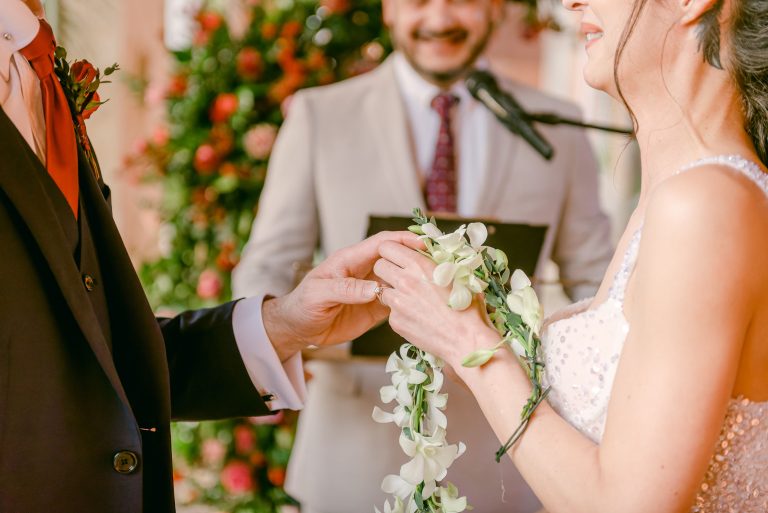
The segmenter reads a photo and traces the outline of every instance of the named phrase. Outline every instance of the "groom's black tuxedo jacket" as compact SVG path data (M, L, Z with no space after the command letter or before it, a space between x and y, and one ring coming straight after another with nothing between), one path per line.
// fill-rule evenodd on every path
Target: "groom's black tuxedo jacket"
M233 337L231 321L234 302L209 310L188 312L172 319L155 319L111 216L108 187L96 179L82 152L79 157L80 203L79 221L75 219L58 189L18 131L0 107L0 513L74 512L83 513L172 512L173 502L169 428L170 419L205 419L266 414L268 410L251 383Z

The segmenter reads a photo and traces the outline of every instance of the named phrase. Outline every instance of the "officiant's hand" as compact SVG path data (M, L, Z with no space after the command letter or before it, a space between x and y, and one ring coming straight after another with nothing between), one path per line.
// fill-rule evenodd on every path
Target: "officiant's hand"
M379 246L386 241L416 248L421 244L415 235L405 232L382 232L355 245L336 252L309 273L294 291L283 297L265 300L262 312L265 329L280 358L284 360L309 345L327 345L349 341L359 336L384 319L390 311L376 299L375 289L379 285L373 274L373 267L379 256Z

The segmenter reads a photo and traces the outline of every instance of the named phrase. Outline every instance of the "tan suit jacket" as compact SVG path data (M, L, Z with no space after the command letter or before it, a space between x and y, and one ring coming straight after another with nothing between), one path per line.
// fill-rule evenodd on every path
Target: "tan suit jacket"
M233 277L235 295L252 295L263 291L281 295L293 287L297 267L309 266L317 249L326 254L359 241L365 236L369 215L409 215L414 206L425 208L404 106L390 59L368 74L330 86L297 92L275 146L251 237ZM554 160L547 162L489 116L488 168L478 175L482 183L476 216L514 222L550 225L540 259L554 259L572 298L590 294L601 279L611 255L608 220L599 207L596 161L583 132L573 128L540 128L556 149ZM309 399L300 419L296 445L288 473L287 490L314 513L363 513L384 502L380 484L385 474L396 473L406 460L398 445L396 427L376 424L371 418L372 408L379 403L379 388L387 383L383 362L312 362L307 365L315 377L309 384ZM450 468L448 477L481 513L536 511L538 502L509 461L497 466L492 457L499 444L469 393L454 383L449 383L448 441L465 441L469 451ZM528 88L509 84L519 102L528 109L579 116L577 108ZM502 480L507 493L502 501Z

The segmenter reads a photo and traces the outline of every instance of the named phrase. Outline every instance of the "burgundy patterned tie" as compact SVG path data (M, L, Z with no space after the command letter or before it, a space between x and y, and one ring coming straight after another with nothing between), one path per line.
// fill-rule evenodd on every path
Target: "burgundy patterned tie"
M451 128L451 111L453 106L458 103L459 98L449 93L441 93L434 98L431 104L440 117L440 126L432 169L426 181L426 197L427 209L432 212L455 213L457 208L457 195L456 172L453 134Z

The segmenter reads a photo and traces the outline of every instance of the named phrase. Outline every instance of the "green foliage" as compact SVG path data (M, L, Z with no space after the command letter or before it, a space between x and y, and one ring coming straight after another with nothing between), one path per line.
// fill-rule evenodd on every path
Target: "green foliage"
M379 1L325 2L298 0L268 10L256 5L249 12L251 23L244 37L235 39L221 15L203 10L197 18L201 26L191 50L175 53L176 69L167 96L168 130L146 144L134 161L152 169L151 177L163 180L163 257L142 267L140 274L154 308L176 310L214 305L231 298L230 273L248 236L265 176L271 145L293 93L300 88L328 84L371 69L381 61L391 49L383 28Z

